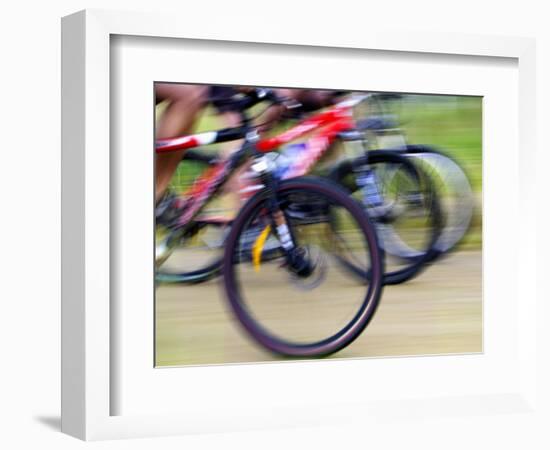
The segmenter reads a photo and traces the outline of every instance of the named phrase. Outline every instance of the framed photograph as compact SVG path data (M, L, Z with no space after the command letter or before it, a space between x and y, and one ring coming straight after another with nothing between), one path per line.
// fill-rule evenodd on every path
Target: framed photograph
M470 417L511 413L529 421L538 415L536 376L536 296L533 271L523 261L535 259L534 197L529 175L534 169L535 41L522 38L380 31L338 33L284 31L264 23L263 28L222 25L214 32L170 15L92 11L65 16L62 23L63 84L62 219L62 431L86 440L320 425L402 422L413 418Z

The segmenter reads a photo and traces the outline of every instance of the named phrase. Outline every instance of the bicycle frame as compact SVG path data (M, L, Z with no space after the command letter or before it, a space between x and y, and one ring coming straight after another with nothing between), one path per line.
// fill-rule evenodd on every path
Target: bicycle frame
M257 153L265 153L272 152L306 134L313 133L306 141L306 147L297 161L293 163L285 178L300 176L308 173L311 168L323 155L342 132L353 130L355 125L351 109L370 95L369 94L355 96L324 111L313 115L278 135L273 137L257 140L257 133L244 126L213 131L167 139L156 140L156 154L185 150L204 145L238 139L245 136L245 142L240 150L235 153L228 159L220 162L201 175L183 195L188 201L179 221L182 227L187 225L201 210L208 200L227 180L232 172L241 165L249 146L252 146Z

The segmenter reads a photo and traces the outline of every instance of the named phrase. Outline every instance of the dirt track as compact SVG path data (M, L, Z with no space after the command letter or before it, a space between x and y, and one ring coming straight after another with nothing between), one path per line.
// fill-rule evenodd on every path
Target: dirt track
M331 357L393 356L404 355L481 352L482 343L481 251L464 251L455 253L436 263L415 279L405 284L386 287L376 315L362 335L351 345ZM228 308L218 280L192 286L162 285L156 290L156 341L157 365L162 366L270 361L279 359L260 347L243 332Z

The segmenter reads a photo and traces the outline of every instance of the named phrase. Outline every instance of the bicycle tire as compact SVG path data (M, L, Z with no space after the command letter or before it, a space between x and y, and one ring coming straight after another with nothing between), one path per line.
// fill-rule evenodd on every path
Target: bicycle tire
M208 281L220 275L222 258L221 254L216 255L212 249L213 256L196 267L196 261L180 264L178 268L170 268L168 263L163 263L156 268L155 275L156 282L161 283L169 283L196 284ZM201 172L216 164L217 160L216 155L197 150L187 150L182 157L182 163L190 163L194 165L196 171ZM178 190L184 190L189 187L192 180L179 180L179 184L176 182ZM163 245L162 241L156 243L156 247L157 258L169 259L165 257L159 257L159 248ZM203 226L220 228L220 224L215 222L209 223L205 222ZM165 250L170 253L178 252L178 248L172 247Z
M215 248L210 248L205 252L213 254L200 258L200 264L198 257L191 261L188 260L184 262L177 259L180 252L187 253L191 256L191 249L186 248L186 242L193 241L193 235L184 240L182 244L173 245L169 248L164 249L169 254L164 257L159 254L161 247L169 238L157 242L156 257L163 260L161 264L156 268L155 277L156 282L163 283L197 284L208 281L220 275L222 258L221 254L217 254ZM220 228L222 225L210 224L206 224L203 226ZM223 243L213 246L220 250L223 246ZM175 254L174 259L177 261L171 262L170 258L172 254ZM200 231L194 234L199 235ZM219 232L223 235L223 230ZM191 267L195 264L195 268ZM194 250L201 250L196 248Z
M351 320L337 332L316 342L298 343L275 335L266 329L253 315L244 300L236 269L240 264L237 257L240 238L259 211L264 211L270 195L267 190L261 191L248 200L233 223L226 241L223 265L224 288L230 306L239 322L251 337L265 348L276 354L291 357L324 357L343 349L356 339L370 322L376 311L382 294L383 257L379 247L375 229L360 205L339 186L327 180L310 177L299 177L280 182L275 190L278 199L290 198L292 194L303 195L308 192L314 195L322 195L339 207L343 207L357 223L368 247L368 255L372 268L372 276L368 285L364 287L366 291L359 308Z
M432 159L431 167L426 170L436 185L436 190L439 190L437 186L438 181L442 182L444 188L456 192L459 198L450 208L446 206L442 207L444 221L442 233L436 245L438 252L433 255L432 261L449 253L460 246L471 229L475 208L475 201L471 181L466 171L460 163L441 149L431 146L410 144L393 150L412 158L417 166L426 165L415 158L427 157ZM445 169L452 172L449 176L437 171ZM440 161L439 168L435 167L434 158Z

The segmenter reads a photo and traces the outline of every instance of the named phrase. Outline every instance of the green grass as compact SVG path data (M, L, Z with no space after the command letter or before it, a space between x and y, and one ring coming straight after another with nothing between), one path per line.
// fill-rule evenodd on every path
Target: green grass
M411 143L432 145L441 148L458 161L468 173L475 192L481 192L482 183L482 97L434 96L411 96L396 105L395 108L402 120L402 127L406 133Z
M409 95L400 100L393 102L385 113L395 114L400 124L401 129L405 134L409 143L430 145L438 148L456 160L466 172L471 183L477 202L470 230L462 244L462 249L480 249L482 242L482 219L481 210L482 188L482 97L420 95Z

